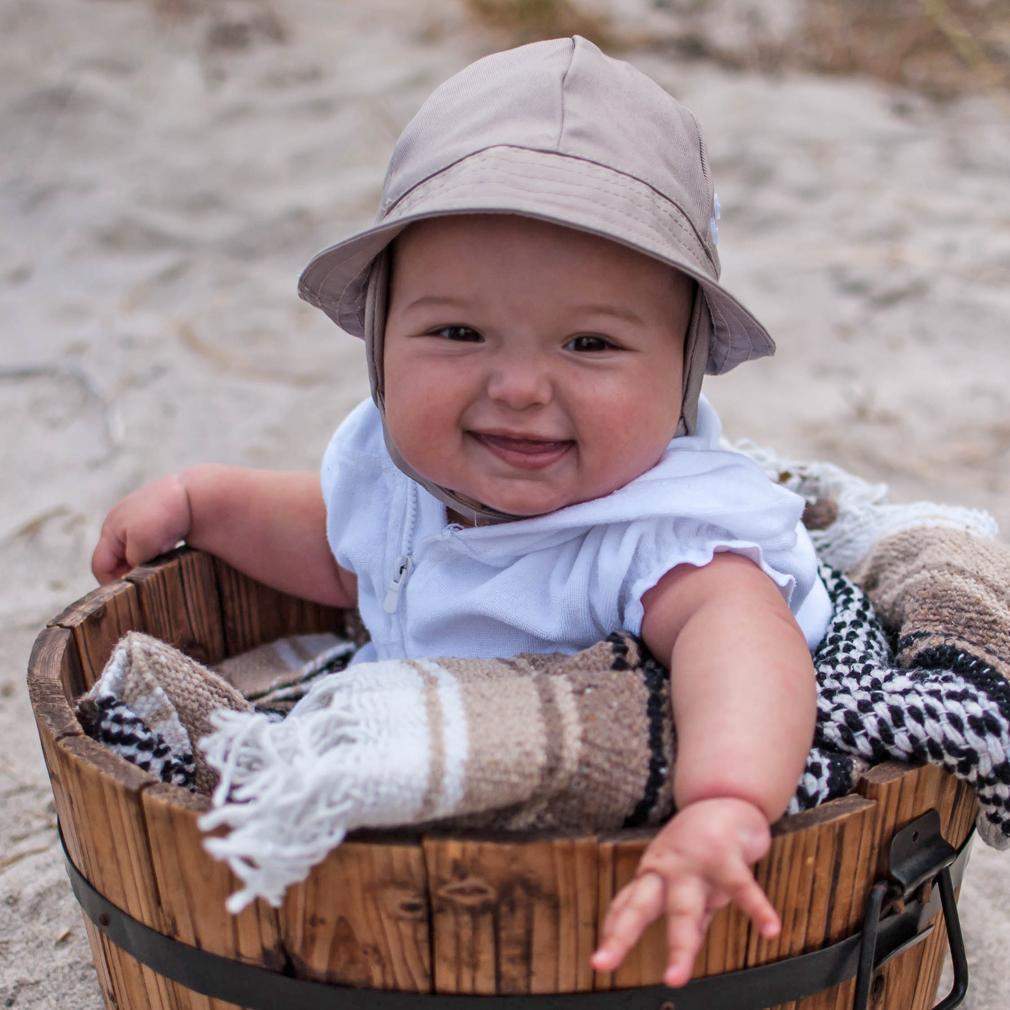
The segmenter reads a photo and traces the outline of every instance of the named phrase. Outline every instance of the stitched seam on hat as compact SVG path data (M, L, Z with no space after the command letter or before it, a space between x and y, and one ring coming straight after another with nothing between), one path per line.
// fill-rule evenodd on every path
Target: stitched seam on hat
M344 295L358 275L347 281L336 298L332 299L325 299L324 293L330 277L343 265L338 262L333 265L319 282L313 294L314 304L321 308L326 307L338 310ZM305 291L309 290L305 284Z
M330 276L339 269L340 264L336 264L327 273L319 285L318 290L319 291L318 300L315 304L319 307L329 307L335 310L339 309L340 305L347 291L360 277L361 271L350 278L335 298L329 299L324 297L325 289L328 283ZM671 210L660 205L657 209L672 221L677 224L689 239L692 238L692 232L687 229ZM700 266L704 269L707 266L700 257L697 256L697 252L681 242L677 242L681 249ZM644 233L649 236L655 236L655 232L648 228L649 222L635 215L628 215L637 223L645 226ZM511 175L519 178L524 181L529 178L521 172L503 172L499 169L497 174ZM438 185L438 188L443 190L450 187L455 180L449 180ZM589 190L595 189L601 192L609 192L606 188L597 186L590 186L585 187ZM547 190L543 192L552 193L555 195L568 195L562 191L553 191ZM414 201L410 201L405 198L398 202L397 206L403 209L401 205L405 202L409 203ZM584 161L588 164L597 164L586 159L579 159L577 158L572 160ZM676 235L671 234L667 237L676 242L677 240ZM431 190L430 188L425 191L425 195L430 194ZM629 190L633 187L627 185L622 187ZM646 186L650 191L654 193L651 187ZM661 199L665 199L657 194L655 195ZM561 155L565 158L570 156ZM375 255L382 255L381 252ZM672 205L676 208L676 203ZM473 180L474 176L469 177ZM364 269L368 269L367 265Z
M561 141L564 131L565 119L565 85L568 73L570 70L574 60L576 46L575 39L572 38L571 43L572 45L568 63L561 78L560 85L560 92L561 112L556 148L560 153Z
M348 280L335 298L330 299L324 298L325 290L331 275L338 270L341 264L337 263L331 268L319 284L318 291L318 300L314 300L314 304L319 308L327 307L338 311L348 289L360 278L361 270ZM690 240L692 233L677 218L672 211L660 206L658 209L672 221L679 226ZM706 265L693 249L682 243L678 243L685 253L704 269ZM648 222L639 216L628 214L637 223L644 226L644 234L649 235L655 235L648 227ZM512 175L524 180L529 178L520 172L503 172L499 169L498 174ZM606 188L597 186L586 186L591 190L595 189L600 192L609 192ZM438 187L443 190L450 186L452 179ZM568 195L562 191L554 190L553 195ZM676 241L676 235L670 235L671 240ZM424 195L428 195L432 190L428 189ZM370 269L371 263L365 269ZM375 255L382 255L381 252ZM553 192L548 189L548 193ZM471 176L471 180L475 177ZM624 187L629 189L632 187ZM596 164L591 162L587 163Z
M326 286L332 274L338 270L341 264L337 262L326 274L319 284L317 307L329 307L339 311L340 305L347 291L360 275L360 271L348 280L335 299L327 300L323 297ZM363 269L370 270L376 258L388 247L388 242Z
M671 205L675 210L661 204L650 205L682 231L689 241L683 248L704 271L713 265L698 252L704 253L704 247L691 247L696 245L695 234L680 218L676 204L660 196L659 199ZM583 186L586 190L613 195L618 194L634 202L641 199L640 195L634 193L634 186L630 183L617 183L618 189L584 181ZM433 181L431 185L425 189L423 196L428 196L435 192L443 192L452 188L458 182L454 177L440 181ZM492 178L504 176L517 178L528 184L530 178L526 173L496 165ZM397 205L402 212L417 202L417 198L405 198ZM648 225L648 221L640 216L629 212L629 216L641 225ZM541 190L556 195L571 195L569 190ZM472 174L465 180L469 183L480 180L480 175ZM591 165L597 164L586 159L575 159ZM651 187L647 187L651 193L656 193Z
M664 203L670 204L673 209L666 207L661 203L655 206L660 213L668 218L696 244L700 250L704 251L695 234L681 219L683 213L675 203L660 195L656 194ZM409 197L404 197L397 205L400 210L413 205L422 196L427 196L434 192L447 190L457 185L457 180L455 176L442 180L434 179L421 196L415 195L414 190ZM630 199L641 198L634 194L634 183L616 182L618 189L588 182L583 184L586 189L612 194L624 190L634 195ZM495 166L495 174L515 177L529 183L529 176L523 172ZM558 155L592 165L599 164L588 160L566 155ZM470 175L466 182L480 180L479 176ZM655 194L655 190L643 183L650 191ZM559 180L564 182L568 181L567 177L563 177ZM562 193L556 189L554 193ZM626 196L623 191L619 195ZM644 219L637 218L640 222Z
M709 306L710 312L714 312L718 317L724 328L727 335L727 339L721 342L717 342L717 347L721 345L725 353L718 365L716 371L720 373L722 369L729 357L729 350L732 345L732 341L733 331L729 325L728 321L722 310L716 302L711 299L707 299Z
M538 149L523 148L512 145L495 145L467 157L471 158L491 150L500 148L519 152L532 150L592 166L613 174L618 177L610 188L597 184L586 184L587 189L594 189L602 193L611 193L623 190L633 193L638 186L643 186L656 196L660 202L655 206L660 213L670 218L704 254L705 248L693 228L685 223L686 216L678 204L656 190L646 182L586 158ZM435 176L431 176L432 182L423 195L428 195L431 191L444 189L456 183L455 176L441 181ZM402 210L402 205L416 202L416 186L395 205ZM517 176L528 183L528 176L524 173L499 169L504 174ZM469 159L465 158L455 163L453 167ZM567 177L562 177L562 181L567 181Z
M635 185L645 187L661 201L661 210L671 216L703 253L709 264L714 270L715 264L701 237L695 229L689 217L677 203L648 183L620 170L591 159L547 149L523 147L512 144L495 144L468 154L421 180L404 193L386 211L384 217L388 218L396 209L401 209L404 202L410 200L423 183L431 181L432 185L447 185L447 183L437 183L438 177L466 161L484 154L490 150L502 149L517 152L531 151L594 166L618 177L622 180L628 180L624 187L630 189ZM679 218L662 205L667 203L679 213Z

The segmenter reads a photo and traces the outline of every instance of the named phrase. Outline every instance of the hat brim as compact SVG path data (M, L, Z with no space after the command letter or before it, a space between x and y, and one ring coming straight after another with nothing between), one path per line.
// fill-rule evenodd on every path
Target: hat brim
M363 337L365 294L370 263L398 234L415 221L449 215L502 213L519 214L598 235L653 257L692 276L701 286L709 306L713 329L706 372L719 375L745 361L774 354L775 342L754 316L717 281L718 267L681 209L641 181L585 159L544 151L502 146L475 153L423 181L386 210L380 222L318 253L303 271L299 281L299 296L324 311L337 325L354 336Z

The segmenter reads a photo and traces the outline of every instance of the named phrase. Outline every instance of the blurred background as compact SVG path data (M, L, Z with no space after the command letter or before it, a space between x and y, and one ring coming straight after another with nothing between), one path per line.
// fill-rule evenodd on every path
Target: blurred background
M730 438L750 438L791 458L829 460L891 488L896 500L930 499L985 508L1010 527L1010 0L343 0L5 0L0 7L0 352L0 793L0 1006L97 1010L102 1005L80 921L58 854L49 788L23 684L30 643L48 619L94 586L89 561L105 512L122 496L148 479L199 461L314 470L332 430L368 389L361 345L296 298L297 274L315 251L372 220L394 138L434 86L480 55L531 40L580 33L650 74L695 112L703 127L720 200L723 279L777 338L778 355L705 382ZM961 901L973 982L965 1007L992 1010L1010 1005L1004 957L1010 945L1010 856L976 846Z

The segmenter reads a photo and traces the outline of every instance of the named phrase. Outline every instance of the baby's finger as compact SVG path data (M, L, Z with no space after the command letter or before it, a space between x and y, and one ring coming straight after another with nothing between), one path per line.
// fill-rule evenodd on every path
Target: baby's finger
M609 931L615 918L626 905L635 891L639 879L635 879L619 891L613 898L610 903L602 928L602 933L605 934Z
M704 926L707 892L707 887L700 877L686 877L668 885L666 905L667 921L668 964L664 977L665 984L672 987L680 986L687 982L691 975L695 958L704 938Z
M130 567L124 563L121 543L113 538L103 534L93 553L91 566L93 575L100 584L110 581L122 574Z
M613 925L626 907L633 901L641 902L643 894L649 894L640 890L640 884L644 875L639 875L623 887L611 901L600 934L605 937L613 930Z
M730 896L734 903L746 913L758 927L764 936L771 937L777 934L781 928L780 920L774 908L749 869L743 861L734 861L719 874L718 883Z
M609 912L604 924L602 940L591 959L591 966L598 971L614 970L638 939L648 924L660 915L663 909L665 882L657 873L646 873L636 879L624 890L628 892L620 907Z

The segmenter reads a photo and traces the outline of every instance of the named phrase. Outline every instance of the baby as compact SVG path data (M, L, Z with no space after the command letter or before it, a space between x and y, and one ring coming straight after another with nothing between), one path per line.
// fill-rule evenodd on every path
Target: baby
M650 922L665 913L668 925L668 986L686 983L713 911L735 901L768 937L780 931L780 920L750 870L770 847L770 824L784 814L814 736L816 689L811 652L823 636L830 609L800 517L803 500L774 484L745 456L718 448L719 419L700 391L701 378L775 350L763 327L718 282L717 203L695 117L647 77L579 36L536 43L478 60L437 89L396 142L376 224L317 255L302 274L300 294L365 343L373 393L336 430L317 475L203 465L157 480L126 496L107 516L91 563L98 581L107 582L183 539L281 591L337 607L358 607L371 638L354 661L423 656L511 656L523 651L575 653L621 628L638 635L669 669L678 742L673 784L677 813L652 840L631 883L614 898L591 962L595 970L614 970Z

